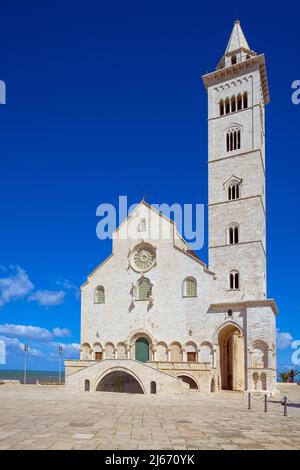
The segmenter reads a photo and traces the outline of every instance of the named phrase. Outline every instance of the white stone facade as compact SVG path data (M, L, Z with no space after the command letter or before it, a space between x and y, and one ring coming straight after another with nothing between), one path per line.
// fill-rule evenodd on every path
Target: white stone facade
M273 391L276 386L276 320L277 310L274 300L267 300L266 283L266 218L265 195L265 105L269 100L264 58L251 51L237 21L225 53L216 71L202 77L208 93L209 185L209 268L196 256L178 234L174 223L143 201L136 208L125 222L114 233L112 255L93 271L82 288L81 335L81 361L66 361L66 385L83 391L86 383L94 390L104 387L116 387L116 391L125 391L125 379L109 374L122 371L140 382L143 393L184 393L188 386L204 392L214 392L220 389ZM155 382L155 392L149 385ZM187 383L182 387L180 377Z

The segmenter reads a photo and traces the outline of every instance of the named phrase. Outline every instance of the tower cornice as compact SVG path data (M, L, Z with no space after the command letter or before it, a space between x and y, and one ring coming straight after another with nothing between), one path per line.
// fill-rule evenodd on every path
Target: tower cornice
M246 73L256 69L256 67L259 67L261 78L262 87L265 105L269 103L270 101L265 59L264 54L260 54L247 60L234 64L234 65L218 69L202 76L203 81L207 90L211 86L223 82L226 80L235 77L241 76L241 73Z

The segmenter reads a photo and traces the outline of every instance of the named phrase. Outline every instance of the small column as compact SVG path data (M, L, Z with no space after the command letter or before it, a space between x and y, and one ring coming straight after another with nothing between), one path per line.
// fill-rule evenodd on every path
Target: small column
M212 350L212 365L211 363L212 368L215 368L216 366L216 353L217 351L214 347Z
M126 345L127 360L128 359L132 358L131 357L131 347L130 345Z
M198 348L196 352L197 352L197 354L196 358L197 362L201 362L201 348Z
M252 362L253 356L253 350L252 352L249 348L247 351L247 362L248 362L247 366L248 368L252 368L252 366L253 360Z
M182 360L183 362L187 362L187 352L185 348L182 348Z
M171 352L169 348L167 350L167 361L170 362L171 362Z
M273 368L273 351L272 349L268 349L267 352L268 362L267 367L269 368Z

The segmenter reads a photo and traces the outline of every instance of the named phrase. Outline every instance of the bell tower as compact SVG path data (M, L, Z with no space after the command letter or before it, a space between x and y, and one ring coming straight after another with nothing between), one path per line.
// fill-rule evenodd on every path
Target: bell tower
M208 200L209 222L209 267L216 273L218 285L217 293L222 301L234 302L266 299L266 216L265 193L265 106L269 101L269 95L264 55L251 50L238 20L234 24L226 50L215 71L202 76L208 95L208 159L209 195Z

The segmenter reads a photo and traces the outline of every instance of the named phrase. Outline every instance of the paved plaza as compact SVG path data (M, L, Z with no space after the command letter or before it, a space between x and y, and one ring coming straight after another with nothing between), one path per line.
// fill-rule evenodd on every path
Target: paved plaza
M212 449L300 449L300 407L288 406L288 417L284 417L282 404L270 403L268 413L263 413L263 400L254 400L251 412L247 408L247 396L236 392L224 392L208 395L191 392L191 397L164 397L100 392L70 393L61 386L15 385L1 385L0 390L0 450L13 449L167 449L181 450ZM282 386L276 400L286 394L295 403L300 403L300 386Z

